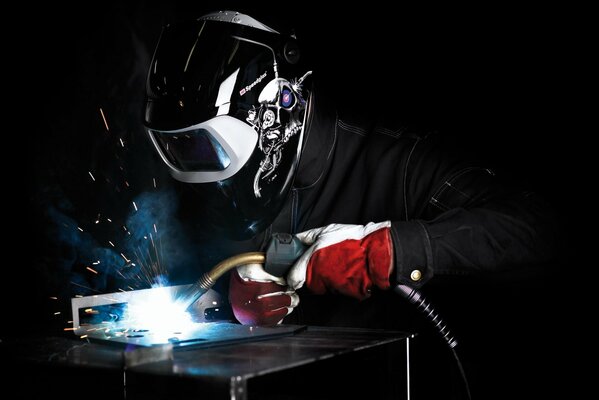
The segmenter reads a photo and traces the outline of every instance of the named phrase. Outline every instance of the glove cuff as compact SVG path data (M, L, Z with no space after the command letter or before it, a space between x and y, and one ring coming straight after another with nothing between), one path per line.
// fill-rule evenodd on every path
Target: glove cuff
M393 271L393 248L390 228L386 227L378 230L365 237L362 242L362 247L367 249L367 262L368 274L373 284L379 288L385 290L390 288L390 278Z

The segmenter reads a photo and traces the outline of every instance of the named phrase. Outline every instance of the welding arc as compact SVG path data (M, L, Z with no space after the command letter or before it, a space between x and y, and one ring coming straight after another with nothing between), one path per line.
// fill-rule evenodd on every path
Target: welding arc
M188 309L205 293L211 288L220 277L230 270L239 266L250 264L264 264L266 260L265 253L261 252L247 252L227 258L219 263L206 273L188 289L188 294L186 298L189 302L187 309Z

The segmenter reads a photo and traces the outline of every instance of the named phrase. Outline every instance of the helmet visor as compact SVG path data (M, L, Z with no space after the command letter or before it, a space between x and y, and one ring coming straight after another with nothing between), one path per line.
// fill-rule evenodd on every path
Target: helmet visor
M202 20L164 28L150 67L147 84L147 99L145 121L147 127L160 130L170 130L188 127L221 115L228 115L245 121L248 111L258 103L258 96L266 84L275 77L275 54L272 46L255 39L256 31L251 35L241 27L233 24L213 21Z

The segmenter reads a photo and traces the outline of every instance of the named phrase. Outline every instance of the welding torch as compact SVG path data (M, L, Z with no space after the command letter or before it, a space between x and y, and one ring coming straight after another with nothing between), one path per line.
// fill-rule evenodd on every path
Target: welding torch
M188 303L187 310L205 293L211 288L220 277L230 270L239 266L250 264L264 264L265 271L277 277L283 277L294 263L304 252L308 247L293 235L285 233L277 233L273 234L265 252L248 252L233 256L224 260L203 275L193 284L187 289L185 298Z

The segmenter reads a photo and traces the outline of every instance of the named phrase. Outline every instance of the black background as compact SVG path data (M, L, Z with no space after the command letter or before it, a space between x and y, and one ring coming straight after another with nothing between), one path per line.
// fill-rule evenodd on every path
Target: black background
M576 126L574 82L578 79L576 37L572 34L570 17L558 10L488 7L470 7L417 10L401 5L395 12L376 2L337 11L322 11L317 4L224 2L107 2L90 3L83 8L52 5L24 13L22 37L25 43L16 46L17 108L25 112L20 125L33 127L24 137L27 149L21 154L27 165L27 233L23 236L33 249L17 269L17 286L25 288L38 311L35 317L17 307L15 321L42 321L41 333L59 332L62 325L51 318L55 306L46 300L64 283L49 266L59 250L49 236L44 208L64 198L74 205L73 214L79 219L92 220L99 208L111 210L118 217L138 192L149 189L154 176L166 187L170 183L141 129L141 111L147 65L164 23L195 17L216 9L237 9L281 30L295 27L306 56L312 60L315 72L337 83L339 103L368 104L366 108L391 110L407 122L423 125L454 138L502 174L543 195L556 208L563 232L573 232L577 206L577 150L582 129ZM462 281L430 293L432 299L443 304L464 344L465 360L477 398L537 398L576 391L568 356L570 352L566 332L577 332L574 301L568 289L574 273L572 253L576 235L564 234L559 258L541 274L503 277L474 285ZM114 192L114 185L104 184L110 195L89 189L89 170L101 170L119 182L123 192ZM427 372L422 365L419 385L434 385L438 371ZM102 106L111 130L107 134L99 110ZM128 149L119 149L118 137L124 139ZM131 191L122 187L125 178L131 185ZM125 165L126 172L118 172L118 165ZM115 154L126 161L115 162ZM429 353L427 362L435 362Z

